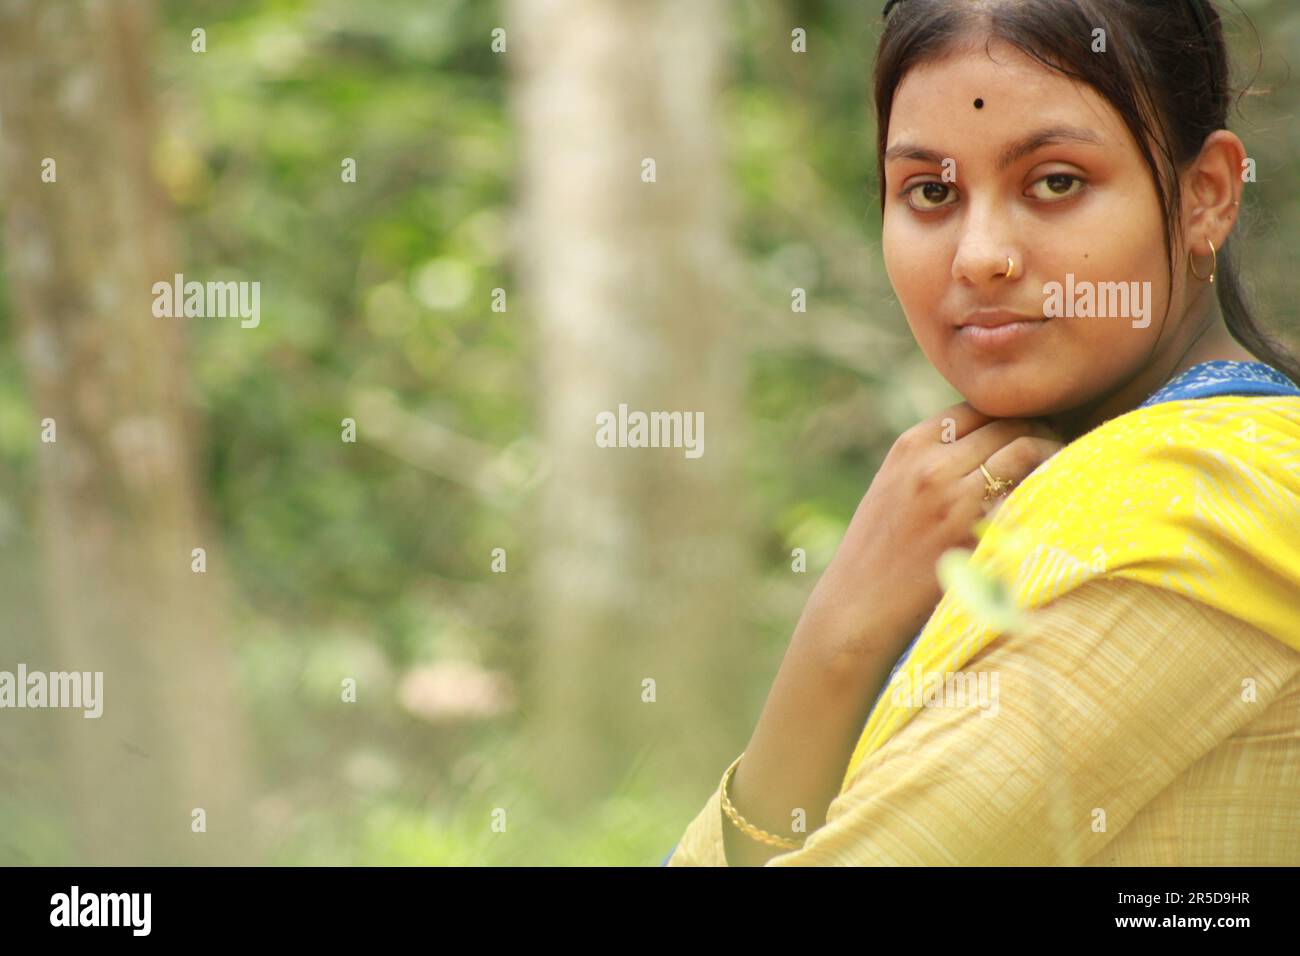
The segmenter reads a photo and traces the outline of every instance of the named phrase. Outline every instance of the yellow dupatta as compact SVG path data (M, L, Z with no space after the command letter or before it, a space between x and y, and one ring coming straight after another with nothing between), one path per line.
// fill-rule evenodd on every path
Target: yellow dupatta
M1034 609L1095 578L1124 578L1175 591L1250 623L1300 652L1300 396L1224 396L1162 402L1118 416L1072 442L1028 476L1002 503L987 525L970 560L971 567L1001 583L1018 609ZM848 790L860 766L911 718L916 704L910 698L895 702L895 689L915 676L954 673L1002 633L948 588L906 659L878 699L850 760L840 791Z

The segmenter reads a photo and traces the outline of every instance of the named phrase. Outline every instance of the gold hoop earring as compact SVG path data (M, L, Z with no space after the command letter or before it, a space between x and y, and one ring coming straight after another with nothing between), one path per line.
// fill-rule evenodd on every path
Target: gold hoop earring
M1189 267L1193 275L1199 280L1205 281L1207 279L1212 284L1214 280L1217 269L1217 254L1212 242L1207 235L1206 240L1211 250L1212 256L1212 269L1208 276L1203 276L1199 274L1195 268L1194 260L1191 251L1188 251Z

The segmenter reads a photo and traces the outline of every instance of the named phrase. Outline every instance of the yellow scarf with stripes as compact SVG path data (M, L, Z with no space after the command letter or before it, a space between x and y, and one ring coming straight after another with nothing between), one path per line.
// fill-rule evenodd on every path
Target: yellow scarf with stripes
M1089 580L1120 577L1176 591L1255 626L1300 651L1300 396L1222 396L1163 402L1113 418L1068 445L1033 472L1006 498L983 528L966 573L993 584L1013 615L1040 607ZM971 588L947 587L906 661L879 696L851 758L840 791L847 790L861 765L910 719L917 707L912 693L895 693L917 675L953 674L1007 629L1005 620L989 613L989 602L972 600Z

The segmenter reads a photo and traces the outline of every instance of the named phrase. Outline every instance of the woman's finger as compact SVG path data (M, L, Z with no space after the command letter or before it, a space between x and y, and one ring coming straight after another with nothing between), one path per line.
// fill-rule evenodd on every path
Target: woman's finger
M967 402L962 402L946 408L923 423L927 431L932 431L935 442L954 442L963 438L977 429L997 419L976 410Z
M986 464L990 457L1020 437L1035 436L1046 439L1051 436L1042 433L1041 427L1027 419L996 419L975 429L951 445L952 465L956 474L963 476L978 470L979 464Z
M1038 467L1062 449L1064 445L1058 441L1029 434L1023 434L993 452L982 464L994 479L1009 480L1013 483L1008 493ZM977 462L974 469L962 479L963 486L969 488L969 494L983 499L987 485L987 481Z

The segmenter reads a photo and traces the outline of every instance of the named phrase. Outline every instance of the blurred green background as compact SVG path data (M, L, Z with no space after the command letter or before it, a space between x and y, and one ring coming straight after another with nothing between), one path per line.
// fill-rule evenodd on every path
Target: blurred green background
M678 84L660 100L618 99L616 56L539 94L522 51L536 4L434 0L160 3L121 62L143 62L153 122L147 157L170 219L169 262L188 278L260 281L261 326L206 319L186 321L179 392L194 409L195 490L232 596L219 604L239 743L250 860L291 864L657 864L677 840L751 730L804 598L896 433L955 398L914 346L880 265L870 73L881 3L764 1L665 5L624 32L645 37L644 85ZM704 622L699 634L667 623L638 599L610 599L600 621L568 627L540 557L569 512L547 494L595 495L623 517L618 539L594 563L650 559L623 569L630 588L656 580L658 519L636 520L678 473L640 468L586 493L565 466L553 384L618 353L602 338L564 370L556 358L584 333L539 318L556 304L527 269L583 268L546 250L546 186L524 114L611 95L609 130L624 130L637 156L656 154L656 129L684 138L662 152L715 163L679 193L714 217L726 270L716 293L731 316L712 343L709 306L674 303L651 287L674 276L671 264L626 288L643 303L599 333L656 359L635 375L674 376L673 344L698 340L739 404L725 412L689 389L653 407L706 407L708 449L726 468L706 477L713 503L735 503L714 531L748 557L733 573L725 551L702 550L686 576L719 581L715 603L680 619ZM1247 191L1239 249L1264 322L1296 342L1300 276L1292 260L1300 237L1299 8L1292 0L1241 0L1258 33L1231 18L1240 68L1279 88L1248 100L1234 122L1260 172ZM53 583L44 544L39 422L15 281L6 277L0 310L0 556L7 614L3 668L55 666L61 607L79 602L77 583ZM70 773L54 719L0 717L0 863L102 863L110 853L80 835L76 791L104 784ZM593 272L619 241L637 242L631 261L672 243L672 228L633 204L612 225L593 212L604 243L590 251ZM649 647L662 627L653 709L638 679L583 653L582 639ZM607 56L601 43L639 4L573 4L567 32ZM655 43L708 46L717 77L654 66ZM566 209L605 184L573 168ZM6 266L34 238L11 224ZM84 151L118 163L112 142L86 137ZM604 534L599 505L575 551ZM595 577L582 593L598 604L611 584ZM789 311L792 288L807 289L807 313ZM789 52L793 28L807 30L807 54ZM126 705L106 668L107 708ZM555 755L602 754L559 771ZM86 19L81 43L111 45ZM791 551L806 549L808 572L791 573ZM340 703L343 679L357 680L357 702ZM339 439L344 417L357 420L357 442ZM681 691L669 660L695 673ZM341 181L343 159L356 159L356 183ZM505 549L508 571L492 571L493 548ZM507 51L491 50L495 28L507 29ZM206 30L206 53L192 51L194 28ZM506 290L508 309L493 310L493 289ZM673 113L674 96L702 103ZM129 245L128 229L99 241ZM709 272L682 280L707 288Z

